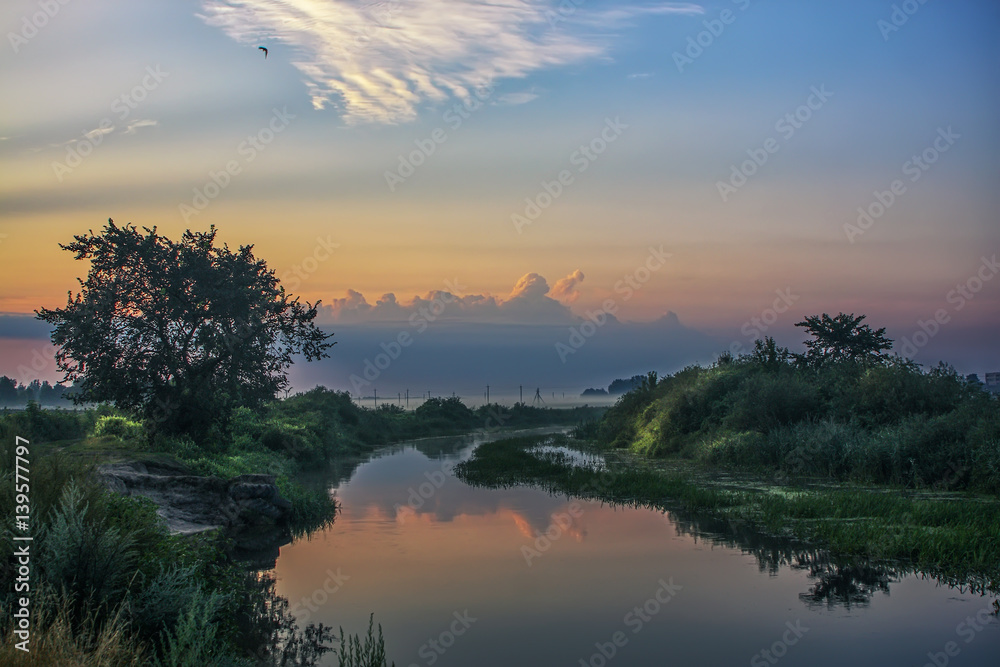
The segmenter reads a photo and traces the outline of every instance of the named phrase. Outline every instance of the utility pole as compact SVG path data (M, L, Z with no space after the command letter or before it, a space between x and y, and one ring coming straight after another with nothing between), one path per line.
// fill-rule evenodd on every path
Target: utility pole
M377 408L377 389L372 388L374 393L373 395L374 397L374 407Z
M523 385L519 385L519 402L523 404Z
M407 387L406 392L406 408L408 409L409 402L408 389Z
M398 405L402 406L402 401L401 394L399 393L397 393L397 401Z
M488 406L489 404L489 393L490 385L487 384L486 387L486 402Z

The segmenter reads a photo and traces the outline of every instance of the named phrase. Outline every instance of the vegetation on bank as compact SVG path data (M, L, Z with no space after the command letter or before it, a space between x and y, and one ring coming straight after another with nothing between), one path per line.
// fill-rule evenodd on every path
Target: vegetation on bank
M366 453L387 442L482 429L520 428L557 423L573 424L600 414L595 409L555 410L518 405L511 408L494 405L471 409L456 399L432 399L410 413L388 405L372 410L355 405L347 394L319 388L254 410L237 409L218 438L197 443L190 436L168 435L147 429L138 416L109 406L73 411L40 409L36 404L0 415L0 439L11 444L18 435L31 442L32 564L32 653L26 657L12 647L13 585L5 587L0 598L0 634L4 639L0 664L159 665L311 665L333 645L342 666L380 667L386 664L381 636L336 636L325 626L296 627L285 600L274 593L274 580L233 561L222 536L191 539L168 535L149 501L115 495L93 482L93 465L120 458L158 460L167 457L196 473L228 477L245 473L276 473L282 494L293 502L293 531L310 531L332 520L336 507L324 489L309 489L294 482L297 472ZM14 480L12 447L5 447L0 466L0 514L6 527L0 555L0 580L13 582L16 561L13 557Z
M608 451L605 467L577 465L569 457L547 446L560 445L592 451L586 443L552 436L510 438L480 445L469 460L456 466L456 474L469 484L504 488L521 484L541 486L550 492L663 511L681 511L745 524L761 532L827 548L836 558L853 557L894 562L978 590L1000 592L1000 500L989 497L955 498L953 493L894 493L882 487L776 484L749 479L739 484L728 478L720 479L694 463L675 460L672 464L652 466L637 457L618 458Z
M14 455L5 447L0 468L0 516L4 517L3 538L0 542L0 580L12 583L0 592L0 664L105 666L146 665L183 667L208 664L238 666L314 664L333 636L330 629L319 624L300 630L288 610L287 601L275 594L273 577L257 574L232 560L217 537L187 538L169 535L149 501L119 496L97 484L84 464L54 456L30 456L30 589L14 592L18 563L13 550L25 543L14 541ZM13 633L15 599L28 597L31 617L29 652L17 650Z
M901 561L932 573L997 591L1000 579L1000 399L943 364L926 371L910 360L887 354L892 342L854 315L812 316L799 323L810 335L804 354L794 354L768 338L756 342L754 352L737 357L725 353L711 367L691 366L661 379L653 372L597 420L576 429L574 435L607 454L608 470L574 466L557 452L537 451L538 438L505 440L481 446L456 472L470 482L490 485L539 484L553 491L665 509L678 506L752 524L761 530L827 546L834 554ZM754 483L736 488L717 483L712 472L721 468L753 475Z
M943 364L926 371L910 360L880 355L864 358L819 359L792 354L769 338L758 342L753 353L735 358L725 354L711 367L692 366L663 378L650 374L642 385L620 399L599 422L590 423L582 433L607 447L624 448L646 457L675 456L717 466L790 477L819 477L833 480L893 485L904 488L962 490L1000 494L1000 399Z

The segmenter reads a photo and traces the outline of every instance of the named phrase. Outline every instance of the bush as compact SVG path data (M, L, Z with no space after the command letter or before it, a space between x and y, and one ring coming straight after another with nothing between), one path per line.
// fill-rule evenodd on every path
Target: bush
M1000 400L959 377L952 367L941 365L925 372L912 362L896 357L865 361L847 360L816 365L795 363L771 341L736 360L726 358L709 368L692 366L626 394L606 414L598 426L582 432L596 432L600 442L611 447L629 446L639 454L650 456L674 454L721 465L846 480L904 485L917 488L972 489L1000 494Z
M93 434L98 437L105 436L111 436L126 440L139 440L144 434L144 430L142 424L132 421L125 417L112 415L98 418L93 430Z

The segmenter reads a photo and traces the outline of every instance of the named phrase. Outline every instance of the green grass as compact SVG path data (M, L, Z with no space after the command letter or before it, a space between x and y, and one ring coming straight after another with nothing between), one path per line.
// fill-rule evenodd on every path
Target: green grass
M622 397L597 424L588 425L581 434L612 448L621 448L649 458L678 457L726 468L790 476L817 476L839 481L895 485L915 489L968 490L1000 496L1000 399L971 384L946 365L924 370L912 362L895 357L866 363L840 362L816 367L790 359L776 360L748 354L737 359L725 358L710 367L693 366L661 379L652 374L642 386Z
M1000 502L996 498L970 495L910 493L901 490L855 485L839 485L828 487L778 485L748 478L737 484L730 479L715 479L709 470L686 462L656 467L612 456L605 470L575 466L557 454L536 452L537 447L559 440L523 436L480 445L469 460L456 467L456 473L469 484L496 487L535 485L557 493L658 510L678 510L748 524L760 532L790 538L830 550L831 555L895 562L936 576L993 591L1000 590Z

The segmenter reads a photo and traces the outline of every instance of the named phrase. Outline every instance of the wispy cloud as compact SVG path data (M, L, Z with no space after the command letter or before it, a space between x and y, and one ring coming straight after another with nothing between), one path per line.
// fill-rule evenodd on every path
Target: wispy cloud
M492 2L445 0L394 0L373 4L349 0L203 0L203 19L242 44L271 46L273 55L280 57L282 44L291 50L290 61L302 74L315 108L321 109L332 103L340 106L348 122L367 121L397 123L414 119L422 103L469 97L471 89L499 79L521 78L535 71L575 63L607 54L609 47L608 31L621 28L639 16L700 13L701 7L688 3L661 3L643 6L624 5L608 10L575 9L570 20L552 20L559 15L559 0L496 0Z
M540 96L536 93L524 91L504 94L498 98L497 103L504 105L518 105L527 103L532 101Z
M153 127L159 125L158 121L151 119L138 119L129 123L125 129L123 134L135 134L138 128L147 127Z

